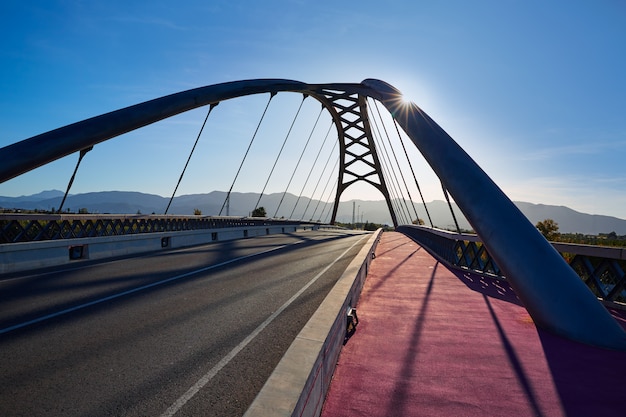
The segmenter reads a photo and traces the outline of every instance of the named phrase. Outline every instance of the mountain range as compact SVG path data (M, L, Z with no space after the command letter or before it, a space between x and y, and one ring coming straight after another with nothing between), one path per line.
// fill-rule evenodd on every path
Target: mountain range
M196 209L204 215L218 215L247 216L257 205L265 208L268 216L300 219L329 221L332 204L293 195L289 193L264 194L259 200L259 193L231 193L229 204L225 204L226 192L215 191L205 194L182 195L174 198L167 214L192 215ZM64 205L64 211L77 212L81 209L90 213L133 214L163 214L170 199L158 195L123 191L107 191L68 195ZM560 233L578 233L594 235L613 232L619 235L626 235L626 220L614 217L581 213L564 206L557 206L519 202L514 202L520 210L533 224L546 219L552 219L558 223ZM351 224L354 214L356 222L370 222L382 224L391 224L391 218L385 200L353 200L339 203L337 221ZM55 189L32 195L17 197L0 197L0 208L30 210L52 210L60 206L64 193ZM426 204L433 223L436 227L453 230L455 226L447 202L436 200ZM415 212L429 225L429 221L422 203L414 203L415 210L409 202L399 204L408 216L415 219ZM454 203L453 208L461 229L469 230L471 227Z

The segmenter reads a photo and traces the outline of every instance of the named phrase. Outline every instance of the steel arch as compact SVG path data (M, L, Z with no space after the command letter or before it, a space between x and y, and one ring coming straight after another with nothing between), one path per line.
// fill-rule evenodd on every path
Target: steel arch
M0 183L70 154L88 149L99 143L128 132L193 109L208 105L215 105L222 101L244 96L263 93L298 92L318 99L330 114L337 129L340 145L341 165L338 176L338 184L331 222L335 223L340 196L350 185L358 180L365 181L378 189L386 200L394 226L398 225L371 134L364 97L370 96L369 88L361 84L340 83L326 84L308 84L296 81L280 79L256 79L230 82L197 88L162 97L88 119L32 137L0 149L0 160L6 161L0 168ZM370 166L372 170L365 175L356 174L348 166L358 161ZM367 150L362 153L351 152L350 146L357 143ZM357 129L363 134L357 137L351 135L350 131ZM346 175L355 176L357 180L345 179ZM373 158L373 163L368 162L367 157ZM346 101L351 105L344 105Z
M608 348L626 350L626 334L558 253L535 228L487 175L444 130L415 104L405 102L398 90L383 81L368 79L359 84L312 84L280 79L262 79L224 83L181 92L115 111L45 133L0 149L0 183L69 154L82 150L113 137L195 108L237 97L259 93L296 92L311 95L317 99L328 109L339 129L342 121L329 96L339 92L378 99L389 111L418 148L451 195L502 270L537 325L560 335L579 341ZM390 213L394 214L387 194Z

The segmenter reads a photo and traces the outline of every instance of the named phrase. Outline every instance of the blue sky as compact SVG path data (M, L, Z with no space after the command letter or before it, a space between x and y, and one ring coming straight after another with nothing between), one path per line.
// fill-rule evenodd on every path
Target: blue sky
M311 83L358 82L370 77L386 80L423 109L459 143L513 200L568 206L582 212L626 217L626 4L623 0L567 1L367 1L131 1L2 1L0 5L0 147L64 125L171 93L210 84L249 78L287 78ZM202 108L95 146L82 164L71 193L110 190L135 190L170 196L206 113ZM258 96L220 104L212 115L177 195L228 189L268 97ZM265 180L267 161L274 157L301 98L281 96L269 111L283 126L274 131L264 122L265 134L233 190L258 193ZM26 195L49 189L64 189L76 162L75 154L0 185L0 196ZM306 99L300 137L306 137L318 106ZM381 199L374 190L355 188L346 198ZM268 192L282 192L285 186L276 179L269 184ZM293 162L298 152L295 146L285 152ZM427 199L442 199L441 195L427 194Z

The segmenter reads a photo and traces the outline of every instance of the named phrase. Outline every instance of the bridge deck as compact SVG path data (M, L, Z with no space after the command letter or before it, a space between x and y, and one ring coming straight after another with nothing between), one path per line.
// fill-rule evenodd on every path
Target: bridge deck
M359 324L355 333L343 348L322 413L322 417L353 416L588 416L622 416L626 407L626 353L600 349L568 341L537 329L507 284L449 270L404 235L394 232L383 234L358 305ZM626 321L614 312L624 326Z

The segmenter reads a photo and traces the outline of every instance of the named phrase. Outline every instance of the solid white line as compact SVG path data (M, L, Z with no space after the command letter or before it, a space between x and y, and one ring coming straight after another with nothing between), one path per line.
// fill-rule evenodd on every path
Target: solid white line
M365 237L362 237L322 270L306 284L277 310L272 314L251 333L225 356L211 369L192 386L159 417L172 417L208 383L214 377L242 350L281 313L301 295L326 272L348 252Z
M290 245L282 245L267 250L236 258L213 265L155 282L118 293L62 310L5 328L0 329L0 334L3 334L57 317L79 310L108 301L151 288L167 283L191 276L195 274L203 272L246 259L271 252L288 246ZM292 244L299 244L305 241L300 241Z

